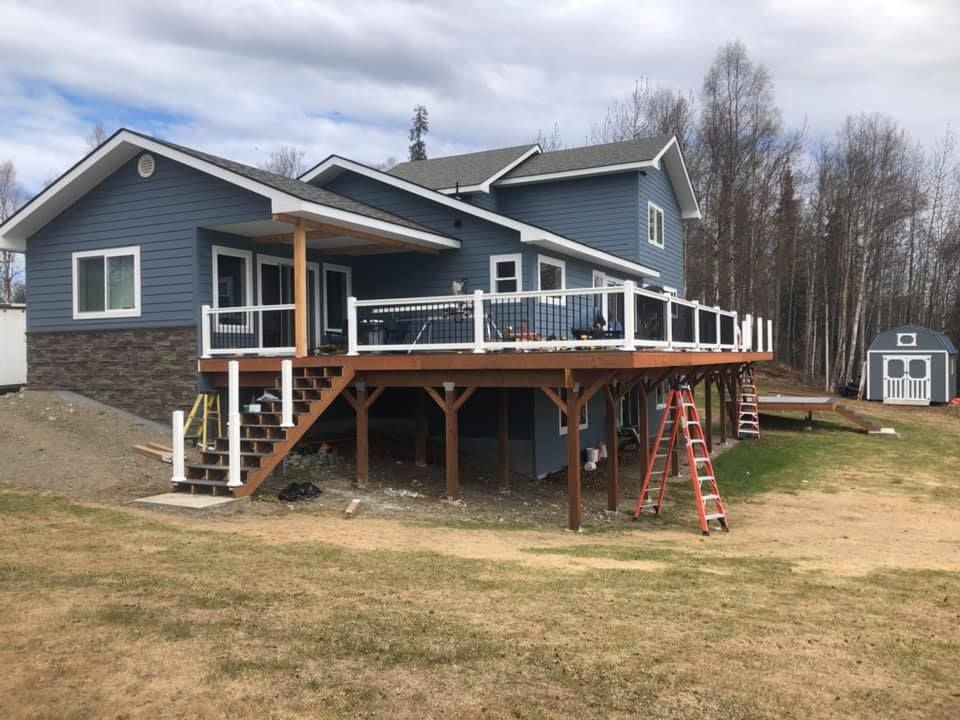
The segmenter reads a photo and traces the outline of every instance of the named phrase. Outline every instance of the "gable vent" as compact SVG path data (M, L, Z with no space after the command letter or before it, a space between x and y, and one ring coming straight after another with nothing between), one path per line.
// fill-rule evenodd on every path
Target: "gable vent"
M143 178L149 178L154 174L155 168L155 161L153 156L149 154L144 154L139 159L137 168L139 175Z

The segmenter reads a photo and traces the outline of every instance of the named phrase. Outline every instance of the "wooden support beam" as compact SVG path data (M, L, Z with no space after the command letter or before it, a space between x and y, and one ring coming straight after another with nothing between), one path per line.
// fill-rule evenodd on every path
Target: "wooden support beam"
M640 400L639 424L638 431L640 438L640 444L641 464L640 471L641 477L645 476L650 462L649 421L649 404L648 400L649 396L645 386L642 382L639 386Z
M620 395L614 393L608 384L605 392L607 404L607 510L614 512L618 509L619 492L619 401Z
M415 465L419 467L425 467L427 463L427 430L426 407L426 395L418 391L417 396L415 423Z
M354 405L356 412L356 484L361 487L366 486L369 476L369 448L368 425L368 395L366 385L361 383L356 386L356 397Z
M441 410L445 410L445 400L434 388L426 385L423 389L424 389L429 397L434 401Z
M289 215L279 214L273 216L275 221L293 225L295 235L297 226L301 225L306 229L308 239L314 240L344 238L349 238L364 241L381 247L422 252L429 254L437 254L439 250L395 238L388 237L352 228L348 228ZM267 238L281 240L286 236L281 233Z
M356 399L348 387L342 391L341 395L348 403L355 412L357 409L357 403Z
M308 283L306 241L306 229L302 219L298 219L294 227L294 268L293 277L294 283L295 323L295 354L298 359L308 356Z
M368 411L380 397L382 395L386 388L381 386L374 389L370 394L367 400L366 405Z
M712 377L708 373L705 378L704 387L705 419L705 425L704 430L707 448L710 453L713 449L713 421L712 398Z
M498 445L498 478L501 490L509 491L511 486L509 468L509 398L507 390L501 390L499 400Z
M454 410L458 412L467 401L473 396L477 389L476 385L466 388L457 399L454 406Z
M725 390L724 373L720 372L716 374L717 393L719 402L719 424L720 442L725 445L727 441L727 414L725 411Z
M459 472L458 461L459 457L458 448L458 414L456 404L457 397L455 387L448 383L444 389L445 435L445 449L446 495L449 500L458 499L460 495Z
M582 523L581 500L581 453L580 432L578 420L581 406L580 394L574 386L566 390L566 415L568 419L567 446L568 505L568 529L575 531L580 531Z
M566 413L567 409L567 404L562 400L557 392L553 388L545 387L541 387L542 392L559 408L561 412Z

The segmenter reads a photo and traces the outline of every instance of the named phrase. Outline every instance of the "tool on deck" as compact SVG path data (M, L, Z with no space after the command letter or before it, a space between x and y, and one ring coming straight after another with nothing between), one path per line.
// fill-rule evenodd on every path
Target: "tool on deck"
M760 433L758 395L752 366L748 365L744 370L741 379L737 407L737 439L743 439L748 436L759 439Z
M208 441L212 438L222 437L223 433L220 397L218 393L199 393L185 423L184 438L194 441L194 446L199 446L203 449L211 449L213 443ZM190 434L194 421L199 421L200 425L196 434ZM216 421L216 432L211 435L209 431L209 423Z
M681 434L685 444L702 534L710 535L710 522L716 520L724 531L729 530L725 509L721 496L692 391L688 384L684 383L671 389L637 503L634 518L638 519L644 510L652 509L657 516L661 513L667 489L671 457ZM659 485L650 487L655 474L659 476ZM662 468L656 468L658 460L663 462Z

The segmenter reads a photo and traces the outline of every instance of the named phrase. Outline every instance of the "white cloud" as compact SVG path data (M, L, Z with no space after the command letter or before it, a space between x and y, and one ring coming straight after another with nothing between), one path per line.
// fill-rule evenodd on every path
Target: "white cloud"
M558 121L567 143L579 143L613 98L627 92L637 77L696 92L718 46L738 36L754 58L771 68L786 122L798 126L807 117L813 133L829 133L849 112L888 112L923 142L931 143L960 108L960 12L953 1L880 0L857 2L772 0L750 3L703 0L630 2L470 3L430 2L237 2L226 4L167 2L6 3L0 27L0 158L13 157L27 185L34 189L54 169L65 169L83 154L85 134L96 117L110 126L124 124L248 162L259 162L279 143L305 146L311 161L335 152L369 162L405 155L407 126L414 103L428 105L433 131L427 140L431 155L523 142Z

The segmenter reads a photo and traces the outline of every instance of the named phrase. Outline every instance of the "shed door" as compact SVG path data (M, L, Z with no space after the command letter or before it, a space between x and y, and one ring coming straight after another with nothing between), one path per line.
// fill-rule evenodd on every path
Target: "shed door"
M883 402L890 404L919 405L928 405L931 400L931 355L886 355L883 359Z

